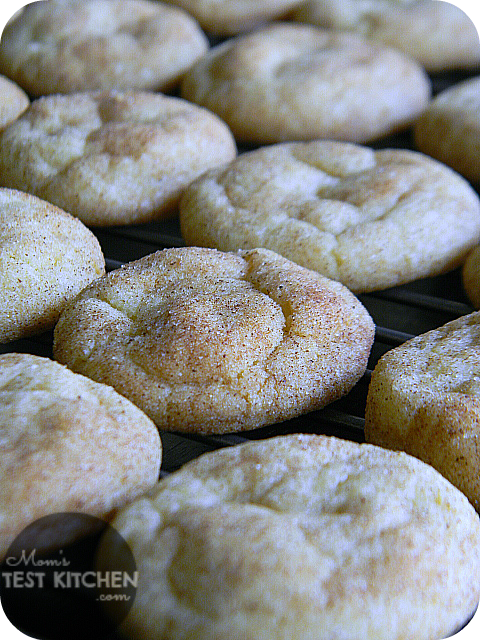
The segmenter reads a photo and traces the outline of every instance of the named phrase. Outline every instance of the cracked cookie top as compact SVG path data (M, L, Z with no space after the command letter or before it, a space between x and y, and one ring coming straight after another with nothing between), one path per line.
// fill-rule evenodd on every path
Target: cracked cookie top
M92 226L141 223L174 215L180 195L189 182L206 170L232 160L236 155L235 141L227 126L215 114L179 98L146 91L107 91L48 96L35 100L25 112L0 135L0 184L32 193L62 208Z
M314 141L307 143L283 143L244 153L226 167L206 172L186 189L180 203L180 220L182 234L187 244L213 247L227 251L265 246L300 264L341 282L357 293L394 286L422 277L433 275L458 266L476 243L480 229L480 200L466 180L439 162L413 151L390 149L376 151L363 146L331 141Z
M321 407L348 392L364 373L374 334L373 322L365 309L345 287L307 270L268 250L254 250L237 254L193 247L163 250L125 266L100 279L97 286L86 288L64 312L55 329L54 357L74 370L111 385L143 409L161 429L210 433L254 428L287 419Z
M322 436L292 434L225 448L199 457L164 479L147 495L123 509L113 523L134 553L140 575L136 599L121 631L131 638L177 640L189 638L226 640L231 638L290 640L334 638L341 640L427 640L448 636L472 614L480 595L480 527L477 515L464 496L432 468L405 454ZM99 554L115 558L115 548L106 537Z
M451 3L434 0L333 0L306 0L294 13L293 17L298 21L313 24L323 28L356 33L398 49L415 59L430 72L439 72L452 69L471 68L480 64L480 46L479 37L474 24L462 10Z
M360 142L368 142L408 126L427 105L430 95L430 82L423 68L415 61L397 50L353 34L336 32L298 23L278 22L248 34L235 37L212 48L194 64L180 83L182 96L215 112L230 126L238 142L264 144L293 140L332 139Z
M153 422L134 405L111 388L74 373L52 360L28 354L9 353L0 356L0 558L4 555L14 538L36 520L48 515L69 512L78 512L101 517L111 517L113 510L123 506L153 486L158 480L162 450L159 434Z
M0 71L14 80L32 96L93 90L120 89L142 89L165 91L174 87L189 67L208 50L207 38L194 18L181 10L163 3L144 0L50 0L30 3L5 26L0 42Z

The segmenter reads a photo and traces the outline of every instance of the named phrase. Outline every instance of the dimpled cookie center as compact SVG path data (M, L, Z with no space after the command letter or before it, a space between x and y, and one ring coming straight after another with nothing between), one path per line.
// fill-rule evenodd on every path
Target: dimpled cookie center
M326 606L338 593L335 589L335 576L343 570L347 573L360 567L366 582L369 578L370 567L403 544L402 537L413 526L429 526L431 503L429 482L422 483L406 464L383 461L375 454L321 462L307 451L301 459L295 459L295 443L285 450L279 441L277 457L266 455L227 456L222 462L191 473L186 469L183 476L173 477L161 486L151 506L159 513L164 533L162 551L167 559L169 586L180 602L186 602L197 612L203 612L213 616L238 607L238 601L257 601L262 607L271 598L276 599L285 588L286 581L292 579L298 590L314 600L316 608ZM268 593L263 592L266 575L269 579ZM205 601L205 590L211 595Z
M23 28L29 28L30 40L28 51L34 56L39 49L48 51L54 45L61 50L70 47L82 60L82 49L94 46L99 48L108 46L114 50L128 49L136 45L137 51L142 46L148 46L156 30L161 30L167 34L172 16L166 10L162 13L153 6L139 5L120 12L117 4L104 1L79 3L74 7L67 5L64 10L58 7L42 16L40 7L37 20Z
M220 381L228 382L239 378L257 368L283 339L285 320L281 307L268 297L243 280L226 279L221 281L197 283L193 280L185 283L178 283L168 292L163 292L161 300L153 294L150 298L145 298L135 319L135 334L129 346L129 356L147 372L171 383L200 383Z
M194 119L188 106L171 98L164 97L138 100L134 92L121 93L88 93L76 94L75 104L63 97L35 102L23 121L17 123L22 134L35 141L36 148L31 151L39 167L35 180L44 187L60 175L67 175L68 170L73 170L81 161L103 157L110 158L110 163L125 158L145 162L178 138L182 138L194 123ZM172 158L164 154L157 168L160 177L176 168ZM191 150L187 144L184 152L181 143L174 155L177 162Z
M341 77L350 74L355 82L359 67L372 69L376 61L376 52L370 43L363 43L358 40L344 41L343 36L320 30L301 29L293 30L280 24L266 29L258 34L254 33L239 40L224 44L212 62L210 71L213 77L234 81L241 79L244 83L266 78L274 78L279 84L290 83L293 78L305 75L307 80L316 76L336 82ZM271 86L273 92L276 86Z
M426 172L415 158L376 154L369 149L338 144L335 154L330 144L323 142L317 145L277 148L253 153L237 160L232 170L225 173L218 179L233 207L254 213L258 228L263 220L274 220L282 215L301 224L306 223L313 225L321 232L337 236L352 228L387 216L416 190L421 192L420 183Z

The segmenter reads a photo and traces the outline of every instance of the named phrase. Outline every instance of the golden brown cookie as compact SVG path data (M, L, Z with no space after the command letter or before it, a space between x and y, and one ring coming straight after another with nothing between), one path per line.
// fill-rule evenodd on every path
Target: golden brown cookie
M242 154L228 166L206 172L186 189L180 204L180 219L182 235L188 245L208 246L227 251L263 247L273 250L300 264L341 282L357 293L389 287L454 268L464 260L470 248L477 243L480 231L480 199L464 179L445 166L417 152L398 149L373 150L359 145L328 141L314 141L309 143L285 143L266 147Z
M55 328L54 353L56 359L78 372L111 385L145 411L161 429L191 432L216 433L254 428L288 419L319 408L347 393L364 373L374 334L373 321L363 306L345 287L307 270L265 249L231 254L194 247L163 250L116 270L83 291L65 310Z
M480 313L476 312L455 320L415 338L385 354L379 361L373 373L368 393L366 412L365 435L368 442L393 449L403 450L423 460L434 467L466 494L475 507L480 510Z
M256 28L269 21L283 17L293 8L299 5L302 0L167 0L167 3L184 9L198 20L200 24L208 33L221 36L230 36Z
M164 479L145 497L135 501L119 513L112 524L132 548L139 571L138 595L120 631L133 639L154 640L230 640L237 637L247 640L429 640L446 637L471 616L480 595L480 529L478 516L464 496L431 467L408 455L323 436L292 434L235 446L205 454ZM117 549L106 536L99 554L114 563Z
M443 91L434 98L427 108L416 121L414 128L414 141L417 148L421 151L441 161L450 166L472 182L480 185L480 75L468 80L461 82Z
M34 196L10 189L0 189L0 344L38 333L53 327L67 301L75 296L88 284L105 273L105 261L99 242L92 232L77 219L58 208Z
M0 71L16 82L32 96L93 90L124 89L139 89L165 91L175 86L189 67L209 49L207 38L194 18L181 10L158 1L142 0L50 0L30 3L6 25L0 41Z
M430 95L430 82L423 68L401 52L352 34L338 33L292 22L288 23L275 23L249 34L233 38L209 50L186 74L181 85L182 96L215 112L229 125L238 141L262 144L291 140L309 140L319 138L329 138L359 142L367 142L408 126L427 105Z
M65 512L79 512L104 518L111 517L112 513L149 489L158 479L161 457L161 441L155 425L137 408L110 388L73 373L56 362L28 354L0 354L0 484L0 556L4 555L11 542L25 527L43 516Z
M235 141L227 126L215 115L182 99L151 92L135 91L88 92L39 98L9 127L0 135L0 185L30 192L62 208L92 226L140 223L171 216L175 213L179 197L188 183L207 169L232 160L236 155Z
M13 122L29 105L30 101L26 93L16 84L4 76L0 76L0 131Z
M472 21L461 9L450 3L434 0L306 0L294 13L294 18L299 21L316 25L323 28L356 33L400 50L411 56L431 72L470 68L480 64L480 45L478 33Z
M468 255L465 261L461 271L463 286L466 294L475 309L480 309L480 246L476 245Z

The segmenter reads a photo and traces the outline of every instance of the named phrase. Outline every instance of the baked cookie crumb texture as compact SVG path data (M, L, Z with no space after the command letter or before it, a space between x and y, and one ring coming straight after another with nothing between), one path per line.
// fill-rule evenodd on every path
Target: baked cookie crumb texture
M340 0L308 0L301 4L294 14L295 19L325 28L356 33L398 49L415 59L430 72L438 72L474 68L480 64L480 45L478 33L472 21L466 13L452 3L435 0Z
M113 386L145 411L160 429L209 433L248 429L285 420L321 407L347 393L364 373L374 334L373 321L361 303L343 286L305 269L268 250L253 250L236 254L191 247L161 251L129 264L99 280L98 286L87 287L64 312L55 329L54 348L55 358L77 371Z
M3 131L0 140L0 185L32 193L62 208L92 227L139 223L168 218L175 215L179 197L188 183L206 170L232 160L236 155L236 144L228 127L213 113L179 98L158 93L133 91L84 92L43 97L34 101L24 114Z
M26 527L44 516L69 512L78 512L106 519L111 518L114 511L145 492L157 482L162 456L162 447L157 428L139 409L111 388L74 373L52 360L28 354L9 353L0 355L0 556L4 555L13 539Z
M245 35L230 39L212 48L193 65L181 82L181 93L184 97L217 113L230 127L238 141L243 143L266 144L291 140L333 139L365 143L408 127L427 105L430 98L431 83L424 69L415 61L397 50L353 34L337 32L292 22L279 22Z
M413 131L414 143L419 150L433 157L451 167L469 180L476 186L480 186L480 76L476 76L467 80L458 83L442 91L430 102L428 106L415 122Z
M291 435L226 448L201 456L161 481L154 490L119 513L113 524L132 548L138 563L139 582L136 600L121 629L129 638L223 640L232 638L290 640L320 639L357 640L431 640L452 634L472 613L480 595L480 526L477 514L464 496L432 468L409 455L323 436ZM116 557L107 537L101 546L100 557Z
M16 190L0 188L0 343L6 343L16 339L38 334L53 328L65 304L91 282L105 273L105 259L99 242L94 234L79 220L57 207L34 196Z
M195 19L186 12L162 2L141 0L49 0L29 3L5 27L0 42L0 71L13 80L32 96L94 90L127 89L166 91L174 88L188 68L209 49L208 40Z
M415 151L403 149L373 149L349 143L329 141L314 141L306 143L286 143L267 146L241 155L228 166L207 172L187 187L180 202L180 222L182 235L188 245L210 246L226 251L264 246L308 268L340 281L356 293L382 289L451 270L460 265L480 237L480 201L478 195L467 181L443 164Z
M480 324L480 312L474 312L419 336L385 354L378 362L373 373L368 392L365 421L365 437L368 442L394 449L403 450L423 460L437 469L466 495L475 507L480 511Z

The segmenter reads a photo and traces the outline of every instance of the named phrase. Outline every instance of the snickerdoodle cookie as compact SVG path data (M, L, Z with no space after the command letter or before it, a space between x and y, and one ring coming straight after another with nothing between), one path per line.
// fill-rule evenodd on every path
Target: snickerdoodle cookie
M53 327L67 301L75 296L88 284L105 273L105 261L98 239L79 220L60 209L34 196L10 189L0 189L0 344L38 333Z
M112 272L84 290L64 311L55 329L54 354L56 359L78 372L111 385L145 411L161 429L208 433L250 429L284 420L317 409L347 393L364 373L374 334L373 321L363 306L345 287L299 266L268 250L254 250L237 254L193 247L159 251Z
M300 4L303 0L167 0L167 3L183 8L196 18L205 31L211 34L223 36L234 35L255 28L264 23L274 19L279 19L292 9Z
M14 121L29 106L30 102L29 98L25 92L15 83L4 76L0 76L0 131Z
M461 273L463 286L468 298L474 307L476 309L480 309L480 245L476 245L468 255L462 267L462 271Z
M165 91L175 86L189 67L208 50L208 41L195 19L180 9L159 2L147 0L49 0L30 3L6 25L0 40L0 71L15 81L32 96L92 90L115 89L142 89Z
M295 11L294 18L299 21L313 24L324 28L357 33L398 49L411 56L424 66L429 72L438 72L452 69L469 68L480 64L480 46L479 37L474 24L464 12L453 4L436 0L326 0L307 0Z
M480 509L480 312L473 312L417 337L386 353L379 361L373 373L367 399L365 437L369 442L393 449L399 449L416 456L434 467L466 494L476 508Z
M450 166L472 182L480 185L480 75L471 79L459 83L443 91L434 98L426 109L417 120L414 127L414 139L416 147L421 151L441 161Z
M146 91L107 91L48 96L35 100L19 118L2 132L0 139L0 185L30 192L62 208L92 226L139 223L174 215L180 195L188 183L207 169L232 160L236 155L235 141L228 127L214 114L179 98Z
M341 282L357 293L389 287L451 269L459 265L471 247L477 243L480 232L480 199L465 179L440 163L415 151L390 149L378 151L350 143L326 141L314 141L307 143L284 143L265 147L242 154L228 166L206 172L186 189L180 204L181 230L187 244L214 247L226 251L259 247L269 248L300 264Z
M146 491L158 480L162 448L157 428L139 409L111 388L74 373L54 361L29 354L8 353L0 356L0 557L4 554L12 540L28 525L43 516L64 512L80 512L101 517L109 517L113 511Z
M323 436L292 434L208 452L161 481L148 495L133 502L118 514L112 523L136 555L139 577L136 599L120 630L130 638L146 640L230 640L234 638L257 640L431 640L452 634L473 612L480 594L480 527L477 513L462 494L431 467L405 454ZM107 534L100 546L100 557L116 560L116 551Z
M309 140L317 138L329 138L360 142L367 142L402 128L411 123L427 105L430 95L430 82L424 70L418 63L396 50L352 34L334 32L293 22L289 23L275 23L247 35L238 36L212 48L187 72L181 85L182 96L214 111L229 125L238 141L263 144L291 140Z

